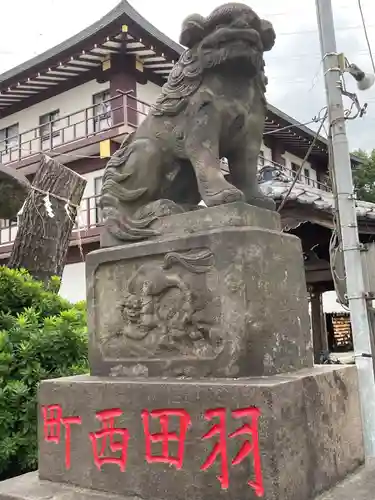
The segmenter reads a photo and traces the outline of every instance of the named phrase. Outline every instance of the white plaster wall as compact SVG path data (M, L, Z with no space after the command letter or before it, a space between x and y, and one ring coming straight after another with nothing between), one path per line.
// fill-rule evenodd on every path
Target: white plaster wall
M303 160L303 159L289 152L286 152L282 155L285 160L285 164L286 168L291 169L292 169L292 163L294 163L300 166L302 164ZM310 162L306 161L304 165L303 169L308 169L310 174L310 178L314 181L318 180L317 179L317 173L312 167ZM300 174L303 175L303 172Z
M272 152L271 148L268 147L263 144L262 145L261 149L262 149L264 153L264 157L267 163L267 160L271 162L272 160Z
M18 228L18 226L11 226L13 227L8 227L0 229L0 245L6 245L14 241L16 237ZM5 224L9 225L9 221L5 221Z
M323 310L325 313L342 312L347 312L337 301L337 296L335 291L328 291L323 294Z
M74 303L86 299L85 265L85 263L81 262L79 263L69 264L65 266L63 273L61 286L59 294L63 297L70 301Z
M137 99L144 102L137 102L137 110L139 111L138 120L139 125L146 116L149 110L148 104L154 104L156 101L161 91L161 87L157 85L152 82L148 81L147 83L143 85L138 82L136 88L137 95Z
M84 174L83 176L87 181L85 189L78 216L79 218L79 226L82 228L86 228L95 226L98 222L99 212L98 213L96 198L95 200L94 196L99 193L95 193L95 179L103 176L104 168L99 170L98 170Z
M260 150L263 151L264 161L264 165L261 165L258 161L258 170L271 163L272 161L272 150L268 147L263 144L265 143L262 143Z
M137 93L137 98L142 101L147 102L145 103L151 104L155 103L161 91L161 87L157 85L152 82L148 81L145 85L137 83L136 91Z
M95 196L95 179L99 177L102 177L104 173L104 168L99 170L98 170L81 175L87 180L87 182L83 197L85 197L83 198Z
M77 112L93 104L93 95L106 90L109 88L109 82L99 83L93 80L84 84L57 95L4 118L0 120L0 129L19 123L19 133L23 134L21 138L22 143L22 156L26 156L33 152L40 152L40 140L35 138L36 134L34 129L39 126L39 117L55 110L59 110L59 114L60 118L66 115ZM61 120L57 128L64 127L64 143L75 138L84 136L85 133L84 112L75 114L71 119L69 128L66 120ZM60 137L55 137L52 144L56 146L60 144L62 140L61 134ZM17 157L8 158L8 155L2 158L3 162L14 160ZM93 131L93 123L90 119L89 124L89 131ZM49 148L49 144L46 144L46 148ZM89 112L89 117L93 115Z

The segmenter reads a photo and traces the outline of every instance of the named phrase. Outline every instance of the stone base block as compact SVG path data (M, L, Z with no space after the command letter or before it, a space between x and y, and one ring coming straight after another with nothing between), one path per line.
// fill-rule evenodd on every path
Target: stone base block
M333 485L358 467L364 460L356 370L354 366L324 367L298 371L293 374L250 379L184 380L157 379L137 380L80 376L43 382L39 391L40 411L39 471L41 479L126 496L139 497L145 500L217 500L254 500L260 497L270 500L307 500Z
M278 214L243 204L223 206L163 218L158 222L163 224L163 238L94 251L87 256L87 280L90 341L90 358L91 374L99 376L113 376L232 377L269 375L297 370L312 366L311 342L304 268L299 238L281 233Z
M63 484L40 480L37 473L30 473L10 480L1 482L0 485L0 500L44 500L48 499L59 500L136 500L136 497L127 497L91 490L83 489L76 487ZM315 500L373 500L375 487L375 463L360 468L356 473L349 475L349 476L332 489L315 498ZM307 500L301 497L300 500Z
M103 492L85 489L54 482L40 480L37 472L16 477L6 481L0 482L0 500L134 500L136 499Z

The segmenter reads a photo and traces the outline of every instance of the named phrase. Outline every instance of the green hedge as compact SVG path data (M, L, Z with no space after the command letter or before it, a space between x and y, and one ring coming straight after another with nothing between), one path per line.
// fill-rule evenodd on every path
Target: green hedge
M88 372L86 312L84 302L74 305L63 299L56 293L59 287L59 280L54 278L47 287L35 280L24 270L19 271L0 266L0 480L20 474L37 468L37 390L40 380Z

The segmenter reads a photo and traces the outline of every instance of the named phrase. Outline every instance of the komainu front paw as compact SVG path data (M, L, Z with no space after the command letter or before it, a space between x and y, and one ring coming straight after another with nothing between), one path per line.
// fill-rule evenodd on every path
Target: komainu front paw
M244 193L238 189L225 181L225 185L219 190L211 190L205 194L204 201L208 207L237 202L238 201L245 201Z

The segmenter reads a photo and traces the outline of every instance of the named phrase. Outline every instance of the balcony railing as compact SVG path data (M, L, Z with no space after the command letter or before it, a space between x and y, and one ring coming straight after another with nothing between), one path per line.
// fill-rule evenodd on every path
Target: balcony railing
M83 198L80 207L77 217L77 221L74 227L72 235L73 240L84 239L94 234L98 236L99 232L94 230L99 228L102 223L101 212L99 206L99 196L94 196L92 197ZM15 222L2 220L0 223L0 247L10 245L13 243L16 237L18 228L16 220Z
M259 180L260 182L264 182L273 180L280 176L286 181L295 179L297 173L293 170L285 166L275 162L271 160L264 159L264 157L259 157L258 168L259 173L260 171ZM330 193L332 189L327 183L319 181L307 176L300 174L298 177L297 181L299 184L303 184L306 188L310 187L316 189L322 190Z
M101 211L99 207L99 196L94 196L83 198L78 212L77 221L73 230L72 239L75 240L80 239L84 240L87 237L99 234L99 228L102 224ZM12 244L16 238L17 230L17 221L0 221L0 247L6 246ZM259 164L259 170L269 168L270 175L269 179L263 177L262 181L272 180L273 176L275 172L281 172L285 179L293 179L296 174L293 170L269 160L265 160L263 164ZM300 175L298 182L303 184L308 189L309 187L326 191L331 191L329 186L308 177Z
M150 105L128 94L120 94L100 103L82 109L56 119L0 141L0 163L7 164L24 160L42 152L50 151L56 148L89 138L118 127L125 125L136 128L147 115Z

